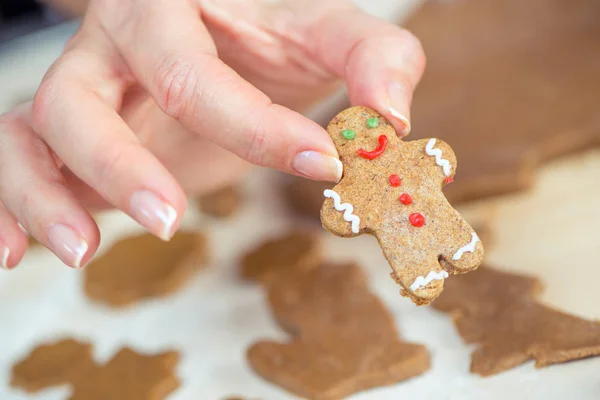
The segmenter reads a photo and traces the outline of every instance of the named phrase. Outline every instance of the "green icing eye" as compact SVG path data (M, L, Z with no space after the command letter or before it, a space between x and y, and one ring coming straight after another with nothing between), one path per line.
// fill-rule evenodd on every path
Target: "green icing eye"
M342 131L342 135L345 139L350 140L354 139L356 136L356 132L352 130L348 129Z
M369 118L367 121L367 126L370 128L374 128L378 127L379 123L379 119L377 118Z

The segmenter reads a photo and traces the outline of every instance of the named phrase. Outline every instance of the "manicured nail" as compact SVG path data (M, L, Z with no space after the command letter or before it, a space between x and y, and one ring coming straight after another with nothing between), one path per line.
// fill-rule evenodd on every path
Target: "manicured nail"
M405 128L400 132L401 136L405 136L409 134L411 129L410 121L406 115L408 115L407 105L407 95L405 87L402 85L397 83L393 83L390 87L388 92L389 106L389 111L391 115L402 122Z
M4 246L0 246L0 247L2 250L2 256L0 266L0 268L5 269L9 269L8 265L8 261L10 254L10 250L7 246L3 245Z
M151 192L145 190L134 193L131 199L131 209L134 218L151 232L155 234L165 241L169 241L173 234L173 226L177 219L177 213L174 207L162 200Z
M313 179L322 181L339 182L342 176L343 168L341 161L337 158L314 151L304 151L298 154L297 154L293 162L293 168L298 172Z
M83 267L81 264L84 257L88 250L88 243L77 233L71 228L61 224L51 225L48 231L48 236L50 244L55 253L68 265L72 266L74 268L79 269Z

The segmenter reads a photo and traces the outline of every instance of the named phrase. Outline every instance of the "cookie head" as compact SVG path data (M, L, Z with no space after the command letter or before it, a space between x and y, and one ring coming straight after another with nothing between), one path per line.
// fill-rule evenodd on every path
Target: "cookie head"
M397 139L395 131L389 122L374 112L366 108L362 108L356 114L344 113L339 114L329 123L328 131L338 151L341 161L352 163L355 155L359 155L363 158L372 160L384 154L390 142Z

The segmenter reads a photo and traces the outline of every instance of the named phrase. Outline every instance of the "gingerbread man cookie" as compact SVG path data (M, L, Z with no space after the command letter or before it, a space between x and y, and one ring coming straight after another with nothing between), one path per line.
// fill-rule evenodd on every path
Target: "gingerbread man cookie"
M378 240L393 270L392 276L404 289L402 294L409 297L418 305L428 304L442 292L445 278L452 274L464 273L476 269L483 260L483 247L477 234L448 202L442 192L442 187L453 181L457 163L453 152L447 144L437 139L429 139L407 142L401 140L387 120L373 110L363 107L352 107L338 114L328 126L328 131L337 149L344 167L344 173L340 182L332 189L324 191L325 201L321 210L321 220L325 229L338 236L353 237L365 233L373 234Z

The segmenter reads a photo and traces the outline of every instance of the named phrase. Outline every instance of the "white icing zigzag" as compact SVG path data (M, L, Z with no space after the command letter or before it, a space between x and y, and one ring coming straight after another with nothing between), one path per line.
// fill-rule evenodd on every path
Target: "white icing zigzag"
M442 151L439 149L433 149L437 139L430 139L425 148L426 153L430 156L435 156L436 164L442 167L443 171L446 176L450 176L452 172L452 169L449 161L442 158Z
M470 242L466 245L458 249L458 251L454 254L452 259L456 261L456 260L460 260L464 253L467 252L473 253L475 251L478 241L479 243L479 238L477 234L474 232L472 232L472 238Z
M417 277L413 283L410 287L410 290L414 292L419 289L426 286L434 280L443 280L449 276L446 271L443 270L438 273L434 271L429 272L426 277L421 276Z
M334 206L337 211L344 211L343 217L345 221L352 223L352 233L359 234L360 219L358 216L353 214L353 206L348 203L341 203L341 199L338 193L332 190L328 189L324 191L324 196L327 198L332 198L334 202Z

